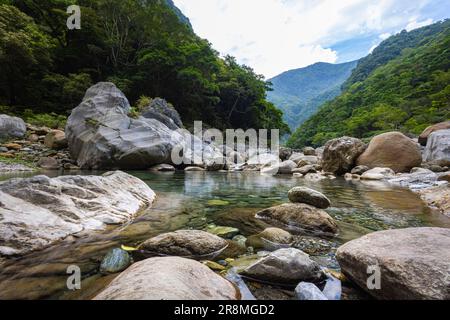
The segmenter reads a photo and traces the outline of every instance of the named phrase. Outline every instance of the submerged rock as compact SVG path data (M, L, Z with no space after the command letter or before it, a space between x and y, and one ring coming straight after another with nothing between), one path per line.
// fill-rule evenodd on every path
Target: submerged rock
M1 113L0 118L0 140L2 139L15 138L20 138L24 137L27 129L26 126L25 122L21 119L17 117L12 117Z
M314 284L312 283L302 282L296 287L295 292L296 296L298 300L305 301L317 301L328 300L326 296L322 293L318 287Z
M152 204L155 198L155 193L141 180L123 172L110 172L100 176L63 176L55 178L40 176L23 179L13 179L0 183L0 254L5 255L23 254L35 250L41 249L67 237L85 230L97 230L102 229L108 224L119 224L132 220L140 210Z
M370 168L382 167L389 168L397 172L409 172L412 168L421 166L422 161L422 157L419 145L406 136L399 132L389 132L377 136L372 139L367 149L357 160L357 165L364 165Z
M347 277L355 282L368 293L378 299L395 300L403 299L410 300L450 300L449 288L450 252L450 229L434 228L409 228L411 229L393 230L376 232L350 242L339 248L337 252L337 258L343 272ZM369 266L378 266L381 278L379 290L370 290L367 285L368 277L368 270Z
M173 166L168 164L159 164L161 165L157 165L150 168L149 171L156 172L175 172L176 170L177 169Z
M139 248L140 249L152 254L161 255L188 257L199 259L212 259L212 257L217 256L224 250L226 249L228 245L227 241L217 236L210 233L198 230L178 230L180 231L162 234L156 237L150 239L141 244Z
M212 226L207 227L206 231L210 233L226 239L231 239L235 236L239 234L239 229L231 227L210 225Z
M342 175L350 171L354 167L356 160L364 151L366 147L364 143L360 140L355 138L347 137L343 137L338 139L334 139L326 143L322 158L322 162L321 163L324 171L333 173L338 175Z
M187 167L183 170L186 172L202 172L206 171L206 169L199 167Z
M284 230L277 228L267 228L259 234L251 236L247 238L246 245L255 249L276 250L287 247L291 246L293 239L292 235L288 232Z
M278 284L295 284L301 281L312 281L320 279L323 275L318 264L309 258L309 256L300 250L292 248L280 249L262 258L246 268L241 274L251 279Z
M100 272L104 274L109 274L121 272L130 266L132 262L131 258L128 252L118 248L116 248L109 251L102 261L100 267Z
M283 226L283 228L294 231L308 231L329 234L336 234L338 230L337 224L331 216L326 212L322 210L306 204L290 203L266 209L261 211L256 214L256 218L273 223L277 223Z
M210 300L237 300L240 296L234 286L228 281L215 273L206 266L196 261L177 257L160 257L145 260L134 264L115 279L100 293L93 299L98 300Z
M324 209L328 208L331 204L330 200L326 196L319 192L315 190L305 187L295 187L289 191L288 196L290 201L294 203L303 203L311 205L317 208Z

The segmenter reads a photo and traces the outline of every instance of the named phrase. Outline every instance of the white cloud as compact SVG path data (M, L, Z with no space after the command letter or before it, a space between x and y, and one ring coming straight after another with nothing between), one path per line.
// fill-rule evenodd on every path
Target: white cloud
M384 40L385 40L391 36L391 34L389 33L384 33L380 35L379 38L380 39L383 41Z
M387 0L227 0L173 0L176 4L190 19L197 34L209 40L219 52L236 56L239 61L253 67L255 71L270 77L287 70L306 66L316 62L336 62L340 53L329 49L334 44L359 37L372 36L376 39L379 34L381 40L393 32L399 31L407 26L414 27L429 20L421 19L420 10L432 0L413 0L407 1Z
M434 22L433 19L430 18L422 21L417 21L417 19L412 19L408 24L405 29L408 31L409 31L426 26L431 24Z

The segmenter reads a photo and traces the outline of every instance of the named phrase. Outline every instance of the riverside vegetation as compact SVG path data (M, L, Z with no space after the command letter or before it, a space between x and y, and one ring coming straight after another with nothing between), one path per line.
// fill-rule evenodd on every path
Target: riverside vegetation
M449 299L450 239L450 122L445 117L445 97L430 101L427 94L422 103L435 105L433 116L422 119L413 137L391 127L358 136L335 132L326 139L317 139L297 149L283 147L257 158L257 150L226 147L212 142L202 142L204 161L195 165L173 164L170 153L184 138L195 139L187 130L182 134L177 129L188 127L193 119L203 119L208 125L287 129L281 120L282 113L264 99L268 85L249 68L237 65L231 57L221 60L208 43L194 35L188 19L168 1L82 1L88 28L79 36L49 23L63 18L66 1L46 1L41 5L27 1L0 1L0 43L2 47L0 62L15 79L0 79L0 98L7 105L0 117L0 299L191 299L263 300L268 299L325 300L369 299ZM391 45L408 34L402 33L387 44L399 58L380 59L377 51L359 64L348 81L357 81L377 74L378 66L389 60L388 66L433 58L426 68L445 68L448 21L409 34L408 44L418 49L400 50ZM81 290L71 291L67 286L67 267L75 265L81 269ZM368 267L380 267L381 288L374 291L367 285ZM129 35L123 40L101 31L112 20ZM62 113L70 110L70 116L64 119L38 111ZM57 79L55 90L45 89L46 80ZM69 67L62 62L70 60L70 49L77 53ZM10 63L16 58L30 59L24 64ZM182 155L187 157L200 151L190 148ZM241 160L221 163L222 158ZM32 49L23 51L25 42ZM346 90L336 101L348 95Z

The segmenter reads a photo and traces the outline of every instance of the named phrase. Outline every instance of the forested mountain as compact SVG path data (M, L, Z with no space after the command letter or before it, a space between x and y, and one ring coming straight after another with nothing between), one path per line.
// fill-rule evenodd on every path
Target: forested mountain
M442 27L441 23L437 23L425 27L413 30L409 32L405 30L398 34L392 36L385 40L377 47L367 57L360 59L357 66L343 86L344 89L348 89L354 83L363 81L377 68L400 56L404 49L417 47L426 42L428 37L432 36L441 31Z
M79 103L86 89L97 81L112 81L124 92L133 104L142 96L165 98L177 108L187 126L194 120L203 120L206 124L219 128L279 128L286 132L288 128L282 121L282 113L266 100L268 85L262 76L255 74L251 68L239 65L233 57L220 58L209 42L195 35L187 18L176 8L171 0L80 0L76 2L81 8L81 30L68 30L66 23L68 16L66 8L74 2L70 0L0 0L0 85L0 111L17 114L31 108L34 112L54 112L58 114L65 114Z
M367 138L382 132L397 130L409 134L418 134L429 125L450 119L450 19L427 27L410 32L404 32L387 40L370 56L360 62L349 81L350 86L338 97L321 107L319 112L301 126L289 140L288 145L292 147L301 147L307 145L319 146L330 139L346 135L362 138ZM393 52L398 50L403 47L400 54L396 56ZM413 47L404 47L406 43L413 43ZM379 63L385 62L382 66L374 67ZM382 56L385 49L386 57ZM414 39L412 42L407 39ZM366 73L370 74L365 78Z
M268 93L268 99L284 112L284 121L294 130L305 121L313 115L322 104L333 99L341 93L341 87L345 80L350 76L352 71L356 66L357 61L340 64L317 63L308 67L287 71L269 80L273 85L273 91Z

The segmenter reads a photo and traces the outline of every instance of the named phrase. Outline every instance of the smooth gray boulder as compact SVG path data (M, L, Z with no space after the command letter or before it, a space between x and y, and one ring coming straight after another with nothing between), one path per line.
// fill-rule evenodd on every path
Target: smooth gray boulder
M297 249L291 248L277 250L262 258L246 268L241 274L246 277L256 280L279 284L296 284L302 281L313 281L318 280L323 276L320 267L317 263L310 259L309 255Z
M308 204L320 209L327 209L331 205L331 201L327 197L321 193L315 190L305 187L293 187L288 193L289 200L294 203L303 203Z
M296 287L295 292L296 296L298 300L305 301L319 301L328 300L328 299L320 290L316 285L312 283L302 282Z
M159 257L145 260L134 264L116 278L101 292L93 300L191 300L195 301L204 300L238 300L240 295L232 284L227 280L215 273L206 266L196 261L177 257Z
M17 138L21 138L25 136L27 128L25 122L21 119L17 117L14 117L3 114L1 114L0 117L0 139Z
M432 133L428 138L428 140L424 155L424 162L435 164L441 166L450 166L450 130L440 130Z
M0 183L0 255L6 256L23 254L46 247L73 234L85 231L100 230L111 224L119 224L131 221L142 209L151 205L155 198L155 193L142 181L137 178L123 172L108 172L101 176L62 176L55 178L50 178L46 176L38 176L22 179L13 179Z
M174 147L180 144L183 140L182 135L178 134L156 119L149 119L142 117L135 119L129 117L130 105L124 94L113 83L101 82L88 89L80 105L73 110L68 120L65 132L68 141L69 149L73 159L76 159L79 166L84 169L101 169L110 168L133 169L146 169L154 165L166 163L171 163L171 153Z
M172 130L176 130L182 128L183 124L180 116L176 109L170 104L165 100L160 98L156 98L151 101L149 106L145 107L141 113L144 118L153 119L157 120L165 125Z
M339 248L336 256L344 274L375 298L386 300L450 300L450 249L450 229L438 228L410 228L406 229L382 231L373 233L352 241ZM368 278L374 273L368 274L368 267L378 266L380 278L379 289L368 289Z

